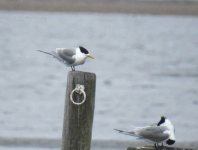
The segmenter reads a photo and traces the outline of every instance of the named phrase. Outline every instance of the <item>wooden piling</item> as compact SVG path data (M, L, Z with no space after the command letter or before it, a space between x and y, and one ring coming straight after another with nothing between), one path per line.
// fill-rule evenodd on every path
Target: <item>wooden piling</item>
M93 73L84 72L78 71L71 71L68 73L67 84L66 94L65 101L64 121L63 125L62 144L62 150L90 150L91 144L92 128L94 112L95 100L96 75ZM84 97L83 93L80 94L75 91L72 94L72 92L76 87L77 84L82 85L84 85L84 91L86 95L86 97L85 102L79 105L74 104L71 100L71 98L73 98L75 103L81 103Z

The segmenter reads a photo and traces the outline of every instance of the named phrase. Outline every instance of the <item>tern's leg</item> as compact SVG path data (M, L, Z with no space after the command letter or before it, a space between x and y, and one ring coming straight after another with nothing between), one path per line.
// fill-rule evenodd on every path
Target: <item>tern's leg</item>
M158 145L156 143L154 144L155 150L158 150Z
M161 147L164 147L163 143L162 142Z
M73 66L71 66L72 71L75 71L75 67Z
M72 72L73 70L73 66L71 66Z
M163 142L160 147L161 149L165 149L164 148Z

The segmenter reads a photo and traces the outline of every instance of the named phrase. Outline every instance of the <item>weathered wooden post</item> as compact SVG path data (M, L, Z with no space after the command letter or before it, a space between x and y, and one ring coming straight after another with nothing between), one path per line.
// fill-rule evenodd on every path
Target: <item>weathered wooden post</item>
M67 85L65 101L65 105L64 120L63 127L62 146L62 150L90 150L91 144L92 128L94 112L95 100L96 75L93 73L84 72L78 71L72 71L68 73Z

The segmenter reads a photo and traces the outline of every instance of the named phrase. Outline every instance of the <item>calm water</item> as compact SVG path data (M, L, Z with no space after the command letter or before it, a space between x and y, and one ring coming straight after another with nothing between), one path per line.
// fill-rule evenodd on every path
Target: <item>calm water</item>
M4 12L0 11L0 61L0 137L36 137L61 138L65 90L66 86L67 74L70 68L67 68L54 59L36 51L37 49L48 50L52 50L58 47L75 47L81 44L91 50L89 51L96 56L96 60L91 60L76 69L97 73L97 81L96 102L93 133L93 138L96 139L134 140L136 139L113 132L113 128L130 129L134 126L142 126L158 122L161 115L165 115L172 120L176 127L176 136L179 141L193 141L198 140L198 130L197 126L198 120L198 31L198 17L171 16L129 15L122 14L56 13L10 12Z

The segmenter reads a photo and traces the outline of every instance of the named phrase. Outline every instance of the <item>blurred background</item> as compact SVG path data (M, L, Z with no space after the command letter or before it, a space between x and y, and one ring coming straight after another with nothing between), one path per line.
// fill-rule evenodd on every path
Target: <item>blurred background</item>
M107 0L79 0L55 0L0 0L0 84L0 150L60 150L60 142L62 135L62 131L65 93L66 89L67 73L71 70L53 58L37 52L38 49L50 51L58 47L72 48L81 45L88 49L90 53L96 56L96 60L91 60L75 69L96 73L97 78L95 112L93 128L93 150L99 150L103 149L113 150L117 149L124 150L130 145L135 145L139 143L135 138L116 133L113 129L116 128L129 130L136 126L144 126L158 122L162 114L170 119L176 127L177 146L198 147L198 119L198 16L198 0L192 0Z

